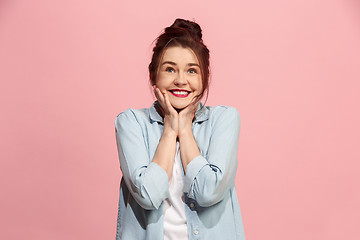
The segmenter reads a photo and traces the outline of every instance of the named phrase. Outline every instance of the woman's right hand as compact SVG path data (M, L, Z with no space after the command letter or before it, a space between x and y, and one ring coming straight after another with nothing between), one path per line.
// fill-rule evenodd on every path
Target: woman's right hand
M169 97L166 93L162 93L158 87L154 86L154 93L162 109L163 116L164 120L164 133L171 134L175 134L176 138L178 136L179 132L179 116L178 112L174 109L170 102Z

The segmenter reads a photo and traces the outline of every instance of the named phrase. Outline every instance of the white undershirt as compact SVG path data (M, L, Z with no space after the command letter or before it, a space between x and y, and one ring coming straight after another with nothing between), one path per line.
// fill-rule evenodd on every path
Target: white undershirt
M175 156L175 160L171 179L169 181L169 190L170 194L169 198L164 200L164 240L184 240L188 239L188 235L187 222L185 212L185 207L183 189L183 179L184 173L181 160L179 146L179 142L177 142L177 147Z

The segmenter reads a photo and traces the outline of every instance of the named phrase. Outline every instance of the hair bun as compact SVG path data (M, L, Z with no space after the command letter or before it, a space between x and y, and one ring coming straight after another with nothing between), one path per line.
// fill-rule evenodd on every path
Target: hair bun
M176 27L185 29L189 31L196 36L201 40L202 38L202 30L200 26L196 23L192 21L181 19L179 18L174 21L174 23L169 27L171 28Z

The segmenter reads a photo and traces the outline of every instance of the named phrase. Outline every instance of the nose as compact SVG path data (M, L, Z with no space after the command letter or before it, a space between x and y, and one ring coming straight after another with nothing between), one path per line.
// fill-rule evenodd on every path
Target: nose
M177 85L186 85L187 83L186 77L185 74L184 74L180 72L180 74L179 72L174 80L174 84Z

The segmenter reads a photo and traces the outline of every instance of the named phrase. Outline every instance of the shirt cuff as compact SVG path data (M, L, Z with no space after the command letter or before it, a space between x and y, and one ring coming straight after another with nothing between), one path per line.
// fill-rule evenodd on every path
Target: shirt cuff
M193 184L193 182L197 175L204 166L209 164L205 158L201 155L200 155L196 157L186 166L186 173L184 177L184 186L183 191L186 193L188 193L188 197L193 198L191 188Z
M152 175L148 177L150 178L145 178L145 188L149 196L150 200L155 208L158 209L161 204L162 204L163 200L169 197L169 193L168 176L164 169L160 167L157 163L151 161L147 168L149 169L147 169L151 174Z

